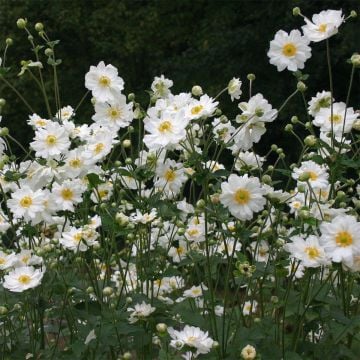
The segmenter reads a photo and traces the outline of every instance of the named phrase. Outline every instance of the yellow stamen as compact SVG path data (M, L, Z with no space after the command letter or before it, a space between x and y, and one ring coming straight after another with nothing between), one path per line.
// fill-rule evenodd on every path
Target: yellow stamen
M193 115L197 115L202 111L204 107L201 105L196 105L198 106L194 106L191 110L191 114Z
M20 283L25 285L29 283L31 280L30 276L26 275L20 275L18 278L18 280Z
M109 77L105 76L101 76L99 79L99 85L101 85L103 87L109 87L111 83L111 81Z
M285 57L290 57L294 56L297 52L297 50L296 46L292 43L288 43L283 46L282 51L283 55L287 56Z
M57 139L55 135L48 135L46 139L46 141L47 145L52 146L53 146L57 143Z
M349 232L345 231L342 231L338 232L335 238L337 245L341 247L345 247L349 246L353 243L353 239L351 234Z
M245 189L241 189L237 190L234 196L234 199L238 204L243 205L248 203L251 197L249 191Z
M61 195L63 199L67 201L72 200L74 195L72 190L68 188L64 188L61 192Z
M170 132L172 127L171 122L167 120L166 120L162 122L161 122L158 128L158 130L162 133L166 132Z
M32 198L30 196L27 196L23 197L20 201L20 205L24 208L29 208L32 204Z

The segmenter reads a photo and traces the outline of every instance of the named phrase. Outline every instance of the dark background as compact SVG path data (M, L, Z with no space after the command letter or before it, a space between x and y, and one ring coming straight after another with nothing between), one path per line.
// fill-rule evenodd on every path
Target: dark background
M28 26L38 43L42 43L34 28L35 23L41 21L52 40L60 40L56 56L64 61L59 67L62 105L71 105L75 107L85 93L84 76L91 65L96 65L101 59L116 66L125 81L125 93L134 92L145 107L149 98L145 91L149 88L154 76L162 74L174 81L173 92L189 91L193 85L200 84L209 96L214 96L225 87L232 77L240 77L244 84L242 100L247 101L247 87L246 74L252 73L256 74L253 93L261 92L277 109L295 88L296 80L292 73L285 71L278 73L275 66L270 65L266 54L271 40L279 29L287 31L301 27L304 23L303 19L292 15L293 6L300 6L303 14L309 17L325 9L342 9L347 17L352 9L360 12L359 1L296 1L284 0L248 1L173 0L163 1L75 0L71 1L9 0L0 0L0 25L4 49L6 36L14 39L14 45L8 50L7 63L13 70L6 76L21 92L39 115L46 117L45 107L40 93L28 75L18 78L20 60L34 60L25 32L16 28L16 20L20 17L28 18ZM340 29L340 34L330 39L336 101L345 101L351 66L345 61L355 52L360 52L360 35L359 18L348 20ZM26 144L34 134L25 123L29 112L8 88L0 83L0 96L8 100L3 112L3 125L8 125L13 135ZM310 74L306 96L309 100L318 91L329 89L326 63L325 42L311 43L313 56L307 62L304 72ZM293 139L282 129L294 113L305 120L304 106L299 95L289 105L264 136L259 151L264 154L271 143L276 142L285 147L292 146ZM89 97L77 113L77 122L87 122L91 120L92 108ZM360 109L359 74L357 70L350 105L356 109ZM225 113L236 115L236 106L224 94L221 107ZM51 89L52 78L49 72L46 85Z

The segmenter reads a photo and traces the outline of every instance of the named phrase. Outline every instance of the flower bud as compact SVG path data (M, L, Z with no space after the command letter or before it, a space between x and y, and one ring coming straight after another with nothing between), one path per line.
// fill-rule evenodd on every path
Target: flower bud
M7 38L5 41L6 45L9 46L13 45L13 39L11 38Z
M273 151L277 151L278 147L276 144L272 144L271 146L271 150Z
M292 116L291 119L291 123L294 124L298 123L299 121L297 116Z
M130 101L134 101L135 99L135 94L134 93L130 93L129 95L128 93L128 100Z
M53 55L53 50L50 48L46 48L44 52L45 54L45 55L49 57Z
M156 326L156 330L160 333L165 333L167 330L167 325L164 323L158 323Z
M126 166L127 165L131 165L133 161L132 160L131 158L126 158L125 161Z
M262 176L261 181L265 184L270 185L272 183L272 179L268 174L267 176L266 174Z
M35 24L35 30L38 32L43 31L44 27L45 26L41 23L39 22Z
M203 93L203 91L201 87L197 85L196 85L194 86L193 86L191 91L194 96L201 96Z
M130 148L132 144L131 145L131 141L130 139L126 139L124 140L123 140L122 144L123 148Z
M123 354L122 357L123 360L131 360L132 358L132 354L129 352L127 352Z
M299 7L294 7L292 11L293 15L293 16L297 16L301 15L301 11Z
M302 172L304 173L300 174L298 180L302 182L305 182L309 180L311 176L309 172Z
M6 102L7 101L3 98L0 98L0 107L1 107L5 106Z
M250 81L254 81L256 78L255 74L250 73L250 74L247 75L247 79Z
M252 360L256 358L256 350L253 346L249 345L246 345L241 351L241 358L245 360Z
M25 28L27 24L27 20L22 18L19 18L16 23L17 27L20 29L25 29Z
M0 306L0 315L6 315L8 313L8 309L4 306Z
M352 65L357 68L360 67L360 55L359 53L355 53L351 56L350 60Z
M0 130L0 135L1 137L9 135L9 129L6 127L2 128Z
M94 292L94 288L90 286L90 287L87 288L86 291L87 294L93 294Z
M286 132L292 132L293 130L293 125L291 124L287 124L284 129Z
M353 9L350 13L350 17L355 18L357 17L357 12L354 10Z
M113 288L109 287L105 287L102 292L104 292L102 293L106 296L109 296L113 294L114 290L113 292Z
M301 92L305 92L307 88L307 87L304 82L300 81L297 84L297 90Z
M126 301L127 304L129 304L133 301L131 297L126 297L125 301Z
M310 146L308 147L315 146L317 142L317 141L316 137L314 135L310 135L308 136L304 139L304 141L305 145Z
M359 131L360 131L360 119L356 119L358 120L355 120L352 126L353 129Z

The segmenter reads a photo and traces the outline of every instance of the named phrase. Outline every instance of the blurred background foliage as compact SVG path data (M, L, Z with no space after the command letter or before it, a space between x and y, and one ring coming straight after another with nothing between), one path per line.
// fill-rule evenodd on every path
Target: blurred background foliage
M256 74L253 93L261 92L275 108L279 108L283 101L296 87L296 78L288 70L278 74L276 67L269 64L266 54L271 40L279 29L287 31L301 27L304 23L302 17L292 17L292 7L300 6L303 14L309 17L325 9L342 9L347 17L352 9L360 12L359 1L343 0L313 1L285 0L240 0L236 1L186 0L149 1L101 0L0 0L0 24L3 48L7 37L14 39L14 45L8 50L7 65L13 70L6 76L33 106L35 112L46 117L45 106L40 93L28 75L21 77L15 76L20 70L20 60L35 60L25 33L16 27L16 20L20 17L26 18L36 41L42 42L33 27L39 21L44 23L45 30L52 40L60 40L57 50L57 58L64 60L59 67L62 105L71 105L75 107L85 93L84 76L91 66L102 60L117 67L125 82L125 93L133 92L145 107L149 99L145 90L150 88L153 77L162 74L174 81L173 93L190 90L194 84L201 85L206 93L213 97L226 86L231 77L240 77L243 82L243 102L248 98L247 73ZM332 59L335 81L335 100L345 101L351 66L345 61L355 52L360 52L359 18L351 19L340 28L340 35L330 38ZM9 127L13 135L26 145L33 135L26 124L29 112L10 90L1 82L0 95L8 101L3 113L3 124ZM282 130L293 114L304 119L305 113L300 94L289 105L264 136L258 151L263 155L273 142L295 150L294 139ZM307 81L308 90L305 94L308 100L319 91L329 89L326 61L325 42L312 43L313 56L306 64L305 73L310 75ZM360 74L357 70L350 105L356 109L360 108ZM90 98L77 111L77 122L89 122L92 114ZM224 94L221 98L224 113L233 115L237 114L237 106ZM47 81L51 97L52 75L49 71ZM42 62L47 63L45 55Z

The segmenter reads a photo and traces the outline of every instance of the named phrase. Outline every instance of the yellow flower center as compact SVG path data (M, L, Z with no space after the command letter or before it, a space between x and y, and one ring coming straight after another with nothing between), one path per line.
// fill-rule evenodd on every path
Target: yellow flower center
M26 275L20 275L18 278L18 280L20 283L25 285L29 283L31 280L30 276Z
M0 265L2 265L6 263L6 262L5 258L0 258Z
M287 57L291 57L295 55L297 53L297 49L295 45L292 43L288 43L283 46L282 51L283 55Z
M323 33L326 32L327 28L327 24L323 24L325 23L321 24L320 24L318 28L318 31Z
M81 241L82 237L82 234L83 233L80 232L76 233L73 237L74 241L78 243Z
M71 159L69 162L69 165L74 168L79 168L81 165L81 160L78 158L73 158L75 159Z
M195 236L199 234L199 230L197 229L190 229L192 230L188 230L187 233L191 236Z
M170 121L166 120L162 122L161 122L158 128L158 129L161 133L170 132L172 127L172 125Z
M54 146L56 144L57 140L56 136L54 135L48 135L46 139L46 141L47 145L52 146Z
M61 195L63 199L67 201L72 200L74 195L72 190L68 188L64 188L61 192Z
M353 243L353 239L351 234L349 232L345 231L341 231L339 232L338 232L335 238L336 242L337 245L341 247L345 247L349 246Z
M26 264L27 264L30 258L30 256L28 255L24 255L21 259L22 262Z
M330 115L328 119L331 122L336 124L341 123L343 118L342 117L342 116L337 114L333 114L332 116Z
M234 199L238 204L243 205L248 203L251 197L250 198L250 193L248 190L244 189L241 189L237 190L234 196Z
M180 247L177 248L176 251L178 255L182 255L184 252L184 248L180 246Z
M316 181L318 179L318 175L314 172L313 171L309 171L308 173L311 181Z
M23 197L20 201L20 205L24 208L29 208L32 204L32 198L30 196L27 196Z
M318 258L320 254L319 250L315 247L308 246L310 247L306 247L305 250L306 253L310 259L314 259Z
M112 107L110 108L109 108L108 112L108 116L113 120L114 120L119 117L120 117L122 113L120 109L118 108Z
M111 81L109 77L105 76L101 76L99 79L99 85L103 87L109 87L111 83Z
M104 144L103 143L100 143L96 144L96 145L94 149L95 154L99 154L104 148Z
M102 199L108 195L109 191L107 190L102 190L98 191L99 195L100 198Z
M201 105L196 105L198 106L194 106L191 110L191 114L193 115L197 115L202 111L204 107Z
M37 120L35 123L37 126L45 126L46 125L46 121L42 119Z
M174 170L168 169L170 170L167 170L164 176L164 178L165 178L167 182L173 182L175 180L176 176L176 174Z
M202 292L201 289L196 289L198 288L194 289L191 291L193 295L197 295L195 296L200 295L201 295Z

